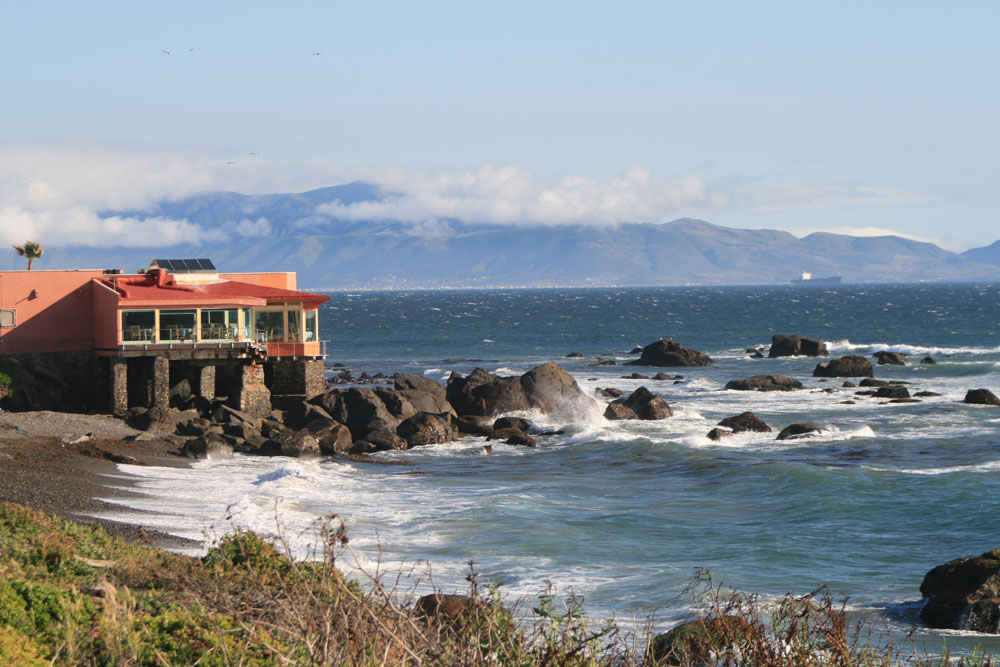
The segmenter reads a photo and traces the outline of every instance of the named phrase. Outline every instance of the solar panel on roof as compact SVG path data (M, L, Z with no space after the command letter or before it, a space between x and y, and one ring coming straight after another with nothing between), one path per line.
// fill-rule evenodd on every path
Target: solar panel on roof
M172 273L214 273L218 272L211 260L206 258L198 259L154 259L149 267L154 268L160 268Z

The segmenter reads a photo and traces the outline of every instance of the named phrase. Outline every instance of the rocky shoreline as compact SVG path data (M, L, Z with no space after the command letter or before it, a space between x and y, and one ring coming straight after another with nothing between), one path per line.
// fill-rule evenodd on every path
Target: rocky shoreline
M479 367L466 376L454 372L445 385L422 376L402 374L377 378L392 386L342 386L346 375L342 370L323 394L289 403L260 418L230 408L223 399L208 402L181 385L171 390L171 410L131 409L126 422L108 415L81 415L47 412L0 413L0 458L7 473L0 485L0 501L14 502L83 522L99 523L111 533L172 548L182 541L133 525L90 518L93 514L122 509L95 498L128 495L129 479L115 468L118 463L185 467L192 458L227 456L239 453L279 456L367 455L383 450L401 450L473 436L485 437L484 451L491 452L490 440L534 448L538 431L529 421L508 414L532 410L570 420L601 414L608 419L669 419L673 414L666 400L643 385L627 396L619 390L597 389L596 398L612 399L605 404L585 393L567 371L552 361L519 376L498 376ZM818 362L814 377L846 379L843 386L852 389L857 378L861 388L854 396L898 402L914 402L904 383L873 380L873 364L863 357L853 355ZM971 619L985 619L986 626L970 622L970 615L958 601L945 606L959 610L945 621L937 613L925 618L933 626L996 632L998 615L980 610L1000 608L996 574L979 593L938 592L950 584L936 580L933 597L974 599L977 611ZM706 355L663 338L635 351L642 356L629 365L672 367L712 365L713 361ZM767 356L828 356L824 341L801 336L776 335ZM799 380L777 375L759 375L730 381L725 388L736 391L802 391ZM716 441L744 431L772 432L772 428L750 411L721 420L706 436ZM812 437L825 430L807 422L778 427L777 439ZM963 402L997 406L1000 400L986 389L970 389ZM877 364L909 364L904 354L876 353ZM684 380L661 372L651 379L635 372L628 379ZM764 350L746 350L754 358L764 358ZM919 363L934 363L928 356Z

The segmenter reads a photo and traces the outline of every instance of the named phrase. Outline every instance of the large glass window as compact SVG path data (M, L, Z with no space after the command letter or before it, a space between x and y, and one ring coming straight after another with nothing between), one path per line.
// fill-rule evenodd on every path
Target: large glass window
M302 311L300 310L287 310L288 336L288 340L294 342L301 342L300 334Z
M254 311L254 327L256 332L257 340L264 342L280 342L284 340L285 335L284 320L285 313L282 311Z
M136 310L132 311L121 311L121 317L122 335L121 340L126 343L133 342L150 342L154 340L155 318L155 311L151 310Z
M318 310L309 310L305 312L305 341L309 341L318 340Z
M201 314L201 340L209 340L232 339L237 337L238 309L202 309Z
M193 340L196 324L196 310L160 310L160 340L167 341L178 341Z

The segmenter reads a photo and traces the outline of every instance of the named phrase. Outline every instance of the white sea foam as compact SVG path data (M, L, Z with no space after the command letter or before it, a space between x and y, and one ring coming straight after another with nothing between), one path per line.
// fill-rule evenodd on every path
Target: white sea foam
M867 469L880 472L890 472L906 474L930 476L935 476L959 473L988 473L1000 470L1000 460L978 464L920 469L909 468L909 469L904 468L898 469L874 466L865 466Z
M863 350L873 353L881 351L894 352L909 355L941 355L945 356L960 355L990 355L1000 353L1000 347L989 348L977 347L950 347L901 343L854 343L847 339L839 339L826 342L829 352L835 353L853 352Z

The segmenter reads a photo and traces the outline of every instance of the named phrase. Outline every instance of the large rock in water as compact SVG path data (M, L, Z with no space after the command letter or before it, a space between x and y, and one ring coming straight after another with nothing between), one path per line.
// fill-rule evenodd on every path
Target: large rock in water
M525 410L536 409L548 414L556 414L569 418L580 417L597 410L596 402L584 393L571 375L555 363L551 362L535 368L520 377L501 377L479 368L474 369L466 378L454 372L447 384L447 399L459 415L496 415Z
M866 358L856 355L851 355L818 364L814 370L813 376L818 377L873 377L873 369L872 365Z
M774 358L786 356L826 356L828 351L824 340L798 335L775 334L772 338L772 342L768 356L770 358Z
M672 411L665 399L650 392L646 387L642 386L621 402L623 406L631 410L640 420L660 420L672 416Z
M771 432L771 428L762 420L756 416L753 412L748 411L738 415L724 419L716 425L731 429L735 433L748 431L759 432Z
M447 412L457 417L454 409L447 399L445 387L432 379L417 375L409 374L397 374L394 378L394 385L395 393L409 401L416 411L436 414Z
M714 365L714 361L707 355L695 350L686 348L681 344L669 339L661 339L642 348L640 359L628 363L628 365L636 365L660 367L699 366L707 366Z
M985 405L1000 406L1000 399L988 389L981 388L979 389L972 389L968 390L963 402L970 404L978 404Z
M373 389L355 387L344 391L332 391L314 398L312 402L323 408L334 420L347 426L355 440L360 440L376 429L385 428L394 432L401 420L391 413Z
M748 378L730 381L725 385L725 389L729 390L752 391L790 391L804 388L801 383L793 378L779 375L759 375Z
M402 422L397 428L397 435L405 439L409 448L417 446L450 442L456 439L457 432L451 422L451 415L447 413L435 414L419 413Z
M968 557L956 559L934 568L926 574L920 587L921 594L929 600L921 612L921 617L930 627L964 630L995 634L1000 632L1000 548L985 553L978 557Z

